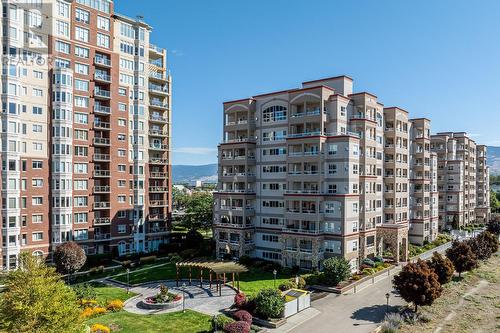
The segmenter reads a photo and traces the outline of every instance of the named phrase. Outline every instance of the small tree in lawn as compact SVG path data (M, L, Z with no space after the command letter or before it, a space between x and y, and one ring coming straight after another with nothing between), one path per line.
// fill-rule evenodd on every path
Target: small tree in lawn
M498 251L499 243L498 236L488 231L484 231L476 237L476 240L484 244L489 250L489 252L491 252L490 256Z
M346 259L339 257L333 257L323 261L323 265L324 279L325 283L329 285L334 286L350 277L351 273L351 267L349 263Z
M82 247L74 242L66 242L56 248L53 255L56 266L59 273L67 274L71 275L79 270L85 264L86 260L86 255Z
M20 268L9 272L5 284L5 290L0 299L0 332L39 333L83 332L83 327L80 317L80 309L77 304L77 299L74 291L61 280L61 276L55 272L55 268L49 268L37 258L27 253L22 253L20 259Z
M284 310L285 303L284 299L279 290L273 288L269 288L260 290L254 300L256 307L256 312L260 317L264 319L271 318L279 318L281 314Z
M451 248L446 251L446 255L452 262L454 266L460 277L462 272L469 271L477 267L478 265L477 257L476 256L469 245L465 242L454 241Z
M416 263L410 263L403 267L402 271L398 275L394 276L393 283L394 287L405 301L413 303L415 307L415 312L417 312L419 305L430 305L441 295L442 289L441 284L439 283L437 274L428 266L426 262L420 260Z
M428 264L431 269L436 273L438 277L438 281L439 281L441 285L445 284L451 281L455 270L454 266L450 259L442 255L437 252L434 252L432 257Z
M490 257L492 253L488 243L484 241L484 239L478 235L477 237L469 239L465 241L470 247L473 253L476 255L477 259L481 260L485 260L489 258Z

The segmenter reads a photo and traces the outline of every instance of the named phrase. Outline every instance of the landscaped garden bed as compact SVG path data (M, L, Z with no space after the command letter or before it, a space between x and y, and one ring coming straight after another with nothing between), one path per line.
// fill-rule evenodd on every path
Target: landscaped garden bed
M412 244L409 244L408 249L408 254L410 258L416 257L417 256L423 253L431 250L446 243L450 242L452 239L451 235L445 234L439 234L436 239L432 242L424 244L425 245L420 246Z
M175 308L181 304L183 299L182 295L169 292L168 288L164 285L160 285L160 289L159 293L153 296L147 297L142 301L140 302L140 306L146 309L154 309L158 310Z

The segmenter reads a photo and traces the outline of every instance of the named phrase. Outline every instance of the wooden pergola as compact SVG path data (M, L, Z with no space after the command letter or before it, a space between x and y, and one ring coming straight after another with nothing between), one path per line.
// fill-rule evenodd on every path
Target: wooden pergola
M239 274L249 271L246 267L240 264L230 261L214 260L198 258L193 258L195 259L186 260L176 263L176 284L179 288L179 282L182 278L180 275L180 268L188 268L189 280L189 285L192 285L192 268L199 269L199 277L200 287L203 287L203 274L204 270L207 270L209 274L209 284L211 289L214 282L216 285L216 291L218 291L221 297L221 293L222 285L226 283L226 274L232 274L232 287L237 289L239 293L240 281Z

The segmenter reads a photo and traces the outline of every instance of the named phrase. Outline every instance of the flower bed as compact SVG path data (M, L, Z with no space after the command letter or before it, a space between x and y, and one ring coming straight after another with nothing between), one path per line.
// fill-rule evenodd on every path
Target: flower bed
M182 303L183 297L182 295L169 292L167 287L161 284L160 288L160 292L158 294L146 298L140 303L141 307L148 309L168 309L176 307Z

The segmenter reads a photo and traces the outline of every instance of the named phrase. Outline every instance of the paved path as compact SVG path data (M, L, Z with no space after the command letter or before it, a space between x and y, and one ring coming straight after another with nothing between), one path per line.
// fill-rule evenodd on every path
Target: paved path
M222 293L221 297L216 291L214 284L211 290L208 284L204 284L202 289L199 285L186 286L185 293L185 308L194 310L203 313L211 315L217 314L221 310L229 307L233 304L235 292L233 289L226 286L222 288ZM182 287L176 287L175 281L166 281L164 282L153 282L130 288L130 291L139 295L126 301L124 309L129 312L139 314L156 314L179 311L182 310L182 304L174 308L160 311L154 310L142 309L138 304L146 297L152 296L158 293L160 284L166 285L171 292L182 294L183 292Z
M394 311L395 306L406 304L392 289L392 279L387 278L371 286L366 288L354 294L341 295L331 294L313 303L312 306L321 312L320 314L289 331L294 333L327 332L337 332L342 333L347 332L364 333L372 332L382 322L387 310L385 293L390 293L390 304L389 311Z

